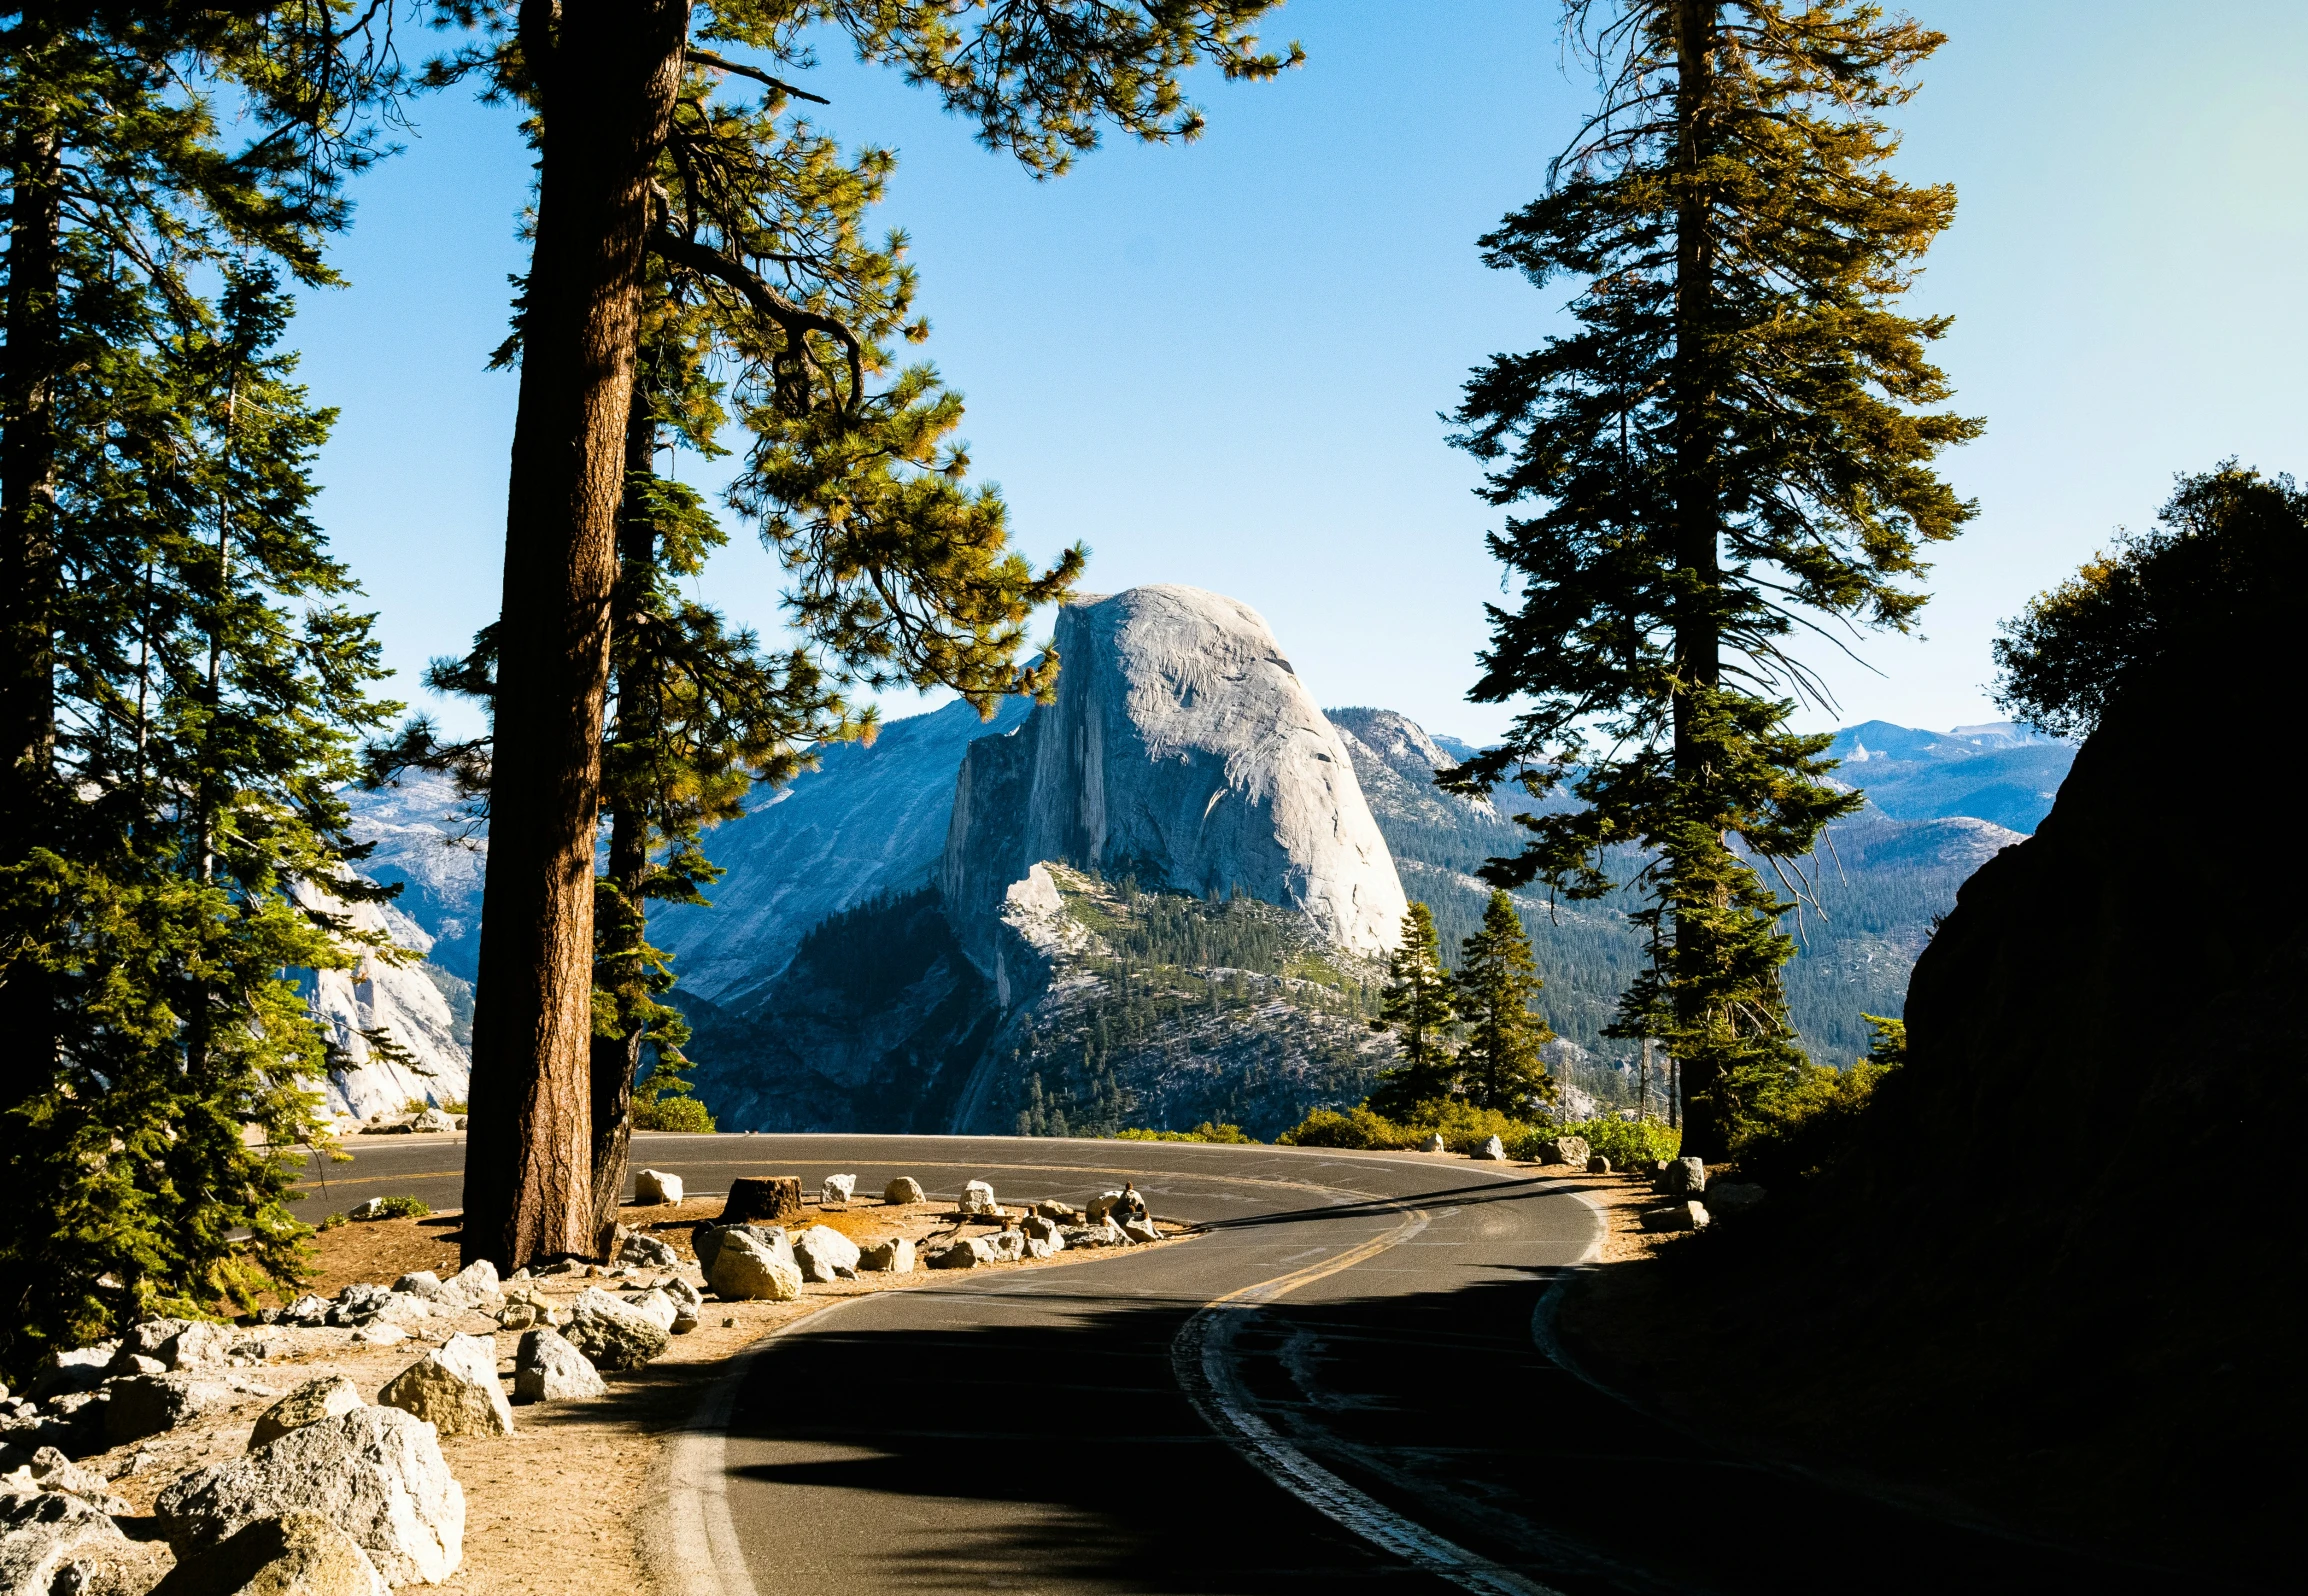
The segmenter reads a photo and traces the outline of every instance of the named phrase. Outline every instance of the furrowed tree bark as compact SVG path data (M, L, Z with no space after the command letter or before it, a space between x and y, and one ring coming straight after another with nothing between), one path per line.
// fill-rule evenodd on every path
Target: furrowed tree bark
M590 1056L595 847L617 533L653 167L667 134L689 21L688 0L563 0L556 25L547 0L523 0L521 38L538 86L543 125L536 235L523 324L522 369L510 478L491 787L491 848L480 953L462 1254L513 1271L542 1256L594 1251Z
M1686 586L1678 598L1675 651L1679 684L1673 700L1676 776L1687 792L1706 784L1708 754L1695 737L1696 695L1720 686L1720 504L1716 478L1713 377L1707 339L1713 319L1714 254L1709 212L1701 182L1712 102L1717 0L1675 0L1678 56L1677 118L1679 192L1674 320L1676 349L1670 381L1676 420L1678 561ZM1704 1059L1685 1063L1686 1141L1690 1150L1711 1158L1719 1154L1710 1095L1714 1071ZM1687 969L1712 967L1712 949L1687 944L1706 939L1704 928L1679 921L1673 958ZM1686 983L1677 983L1678 1023L1689 1028L1706 1022L1705 1000Z
M632 1097L645 1034L642 1024L627 1019L616 1036L595 1035L591 1040L592 1225L603 1250L616 1223L629 1156ZM613 809L606 877L617 890L609 911L617 922L600 928L601 955L615 977L628 970L647 933L642 891L648 867L649 827L645 806L636 794ZM624 519L619 539L620 592L632 598L612 610L618 635L627 635L640 595L647 591L655 560L654 527L636 503ZM645 663L637 661L618 679L618 738L654 737L657 685ZM645 396L637 395L630 406L624 464L629 485L654 466L656 430Z
M60 273L62 170L60 140L54 125L41 125L29 105L8 151L11 192L4 363L0 367L0 651L0 830L12 859L51 839L52 761L55 730L53 629L60 577L54 540L59 439L55 409L62 356ZM0 1075L0 1108L22 1102L43 1088L54 1067L57 1030L47 972L20 956L0 965L9 1011Z

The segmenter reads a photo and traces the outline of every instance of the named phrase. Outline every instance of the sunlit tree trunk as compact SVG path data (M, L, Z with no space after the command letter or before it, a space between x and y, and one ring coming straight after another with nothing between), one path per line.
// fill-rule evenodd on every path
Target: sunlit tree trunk
M618 524L653 168L668 131L690 14L686 0L569 0L558 9L525 0L522 44L537 78L543 123L536 236L523 325L521 385L511 464L491 786L491 857L484 902L465 1195L464 1255L513 1270L540 1256L595 1249L590 1049L596 832Z

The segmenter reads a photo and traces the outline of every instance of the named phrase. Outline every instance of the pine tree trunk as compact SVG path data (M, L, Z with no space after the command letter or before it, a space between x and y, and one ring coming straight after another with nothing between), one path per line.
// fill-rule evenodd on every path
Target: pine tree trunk
M590 1067L592 1134L592 1225L600 1247L605 1251L620 1205L629 1153L633 1093L646 1027L622 1012L619 1035L592 1037ZM601 959L614 983L635 980L634 964L646 936L643 890L648 866L649 827L645 805L638 791L612 809L607 879L617 892L609 911L615 922L598 928ZM631 637L640 599L652 583L656 556L653 525L631 498L630 484L653 470L656 430L645 395L636 394L630 407L625 460L629 502L619 538L620 583L613 623L619 638ZM617 683L617 735L620 740L655 737L657 685L646 661L630 655Z
M1674 319L1676 343L1669 396L1676 427L1677 562L1690 586L1677 600L1675 663L1680 680L1673 701L1676 776L1687 794L1703 803L1708 757L1696 734L1697 695L1720 686L1720 509L1713 413L1715 393L1707 340L1714 317L1714 253L1710 214L1700 183L1716 89L1713 79L1718 0L1675 0L1678 55L1677 124L1678 212ZM1679 916L1670 960L1676 972L1677 1027L1688 1035L1709 1023L1704 1000L1688 979L1711 966L1715 952L1704 928ZM1703 1054L1683 1060L1692 1110L1686 1137L1716 1155L1709 1107L1714 1065Z
M653 168L666 138L688 28L688 0L566 0L548 53L543 0L526 0L521 23L543 100L537 228L523 329L523 364L510 476L491 788L491 844L479 968L462 1252L511 1271L542 1256L594 1249L590 1053L595 843L618 521Z
M13 859L52 837L55 627L60 580L54 526L59 444L56 385L62 362L60 275L62 164L58 132L37 120L37 106L27 104L8 152L11 191L4 363L0 370L0 651L0 832ZM8 1001L6 1064L0 1068L0 1106L13 1106L43 1089L53 1071L58 1039L48 974L27 958L0 965ZM46 931L18 928L43 941Z

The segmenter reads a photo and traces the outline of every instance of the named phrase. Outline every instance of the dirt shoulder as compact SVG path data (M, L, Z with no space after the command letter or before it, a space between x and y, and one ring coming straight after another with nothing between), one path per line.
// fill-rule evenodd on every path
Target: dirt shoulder
M855 1296L914 1288L947 1276L919 1270L806 1287L794 1303L707 1301L698 1329L674 1338L663 1355L643 1369L609 1377L609 1393L597 1399L515 1407L516 1433L505 1437L445 1436L441 1449L467 1500L463 1560L455 1576L435 1589L459 1595L582 1596L653 1588L639 1549L640 1516L664 1438L681 1427L739 1353L773 1332ZM256 1327L243 1338L264 1343L263 1360L228 1371L234 1398L171 1431L85 1459L142 1516L166 1486L188 1471L244 1452L255 1419L279 1397L312 1378L341 1373L368 1395L454 1334L492 1334L508 1382L520 1335L478 1312L428 1319L418 1332L390 1346L364 1345L352 1330ZM444 1277L457 1267L458 1215L444 1214L339 1226L316 1237L313 1291L327 1296L358 1280L389 1284L402 1273L427 1268ZM861 1242L898 1235L922 1242L998 1230L1001 1221L961 1220L946 1202L887 1207L875 1201L828 1209L812 1201L788 1229L825 1224ZM681 1255L683 1277L698 1281L690 1234L723 1208L719 1197L622 1212L627 1228L661 1237ZM594 1286L625 1288L662 1279L668 1271L644 1267L546 1276L534 1283L558 1303ZM1056 1268L1112 1255L1107 1249L1076 1249L1044 1261L979 1265L980 1271ZM125 1521L132 1533L152 1533L147 1517Z

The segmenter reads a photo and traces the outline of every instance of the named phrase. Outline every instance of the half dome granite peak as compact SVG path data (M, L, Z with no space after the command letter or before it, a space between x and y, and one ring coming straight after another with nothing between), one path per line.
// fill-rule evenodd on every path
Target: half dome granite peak
M1369 956L1395 947L1406 900L1389 850L1364 798L1346 748L1257 612L1236 600L1189 586L1155 585L1075 601L1060 612L1056 642L1063 663L1056 702L1038 708L1016 732L973 742L963 765L941 875L943 900L973 961L990 970L997 956L991 939L1007 889L1043 859L1202 895L1239 893L1301 911L1335 946Z

